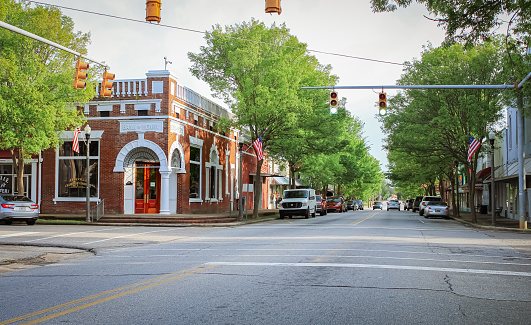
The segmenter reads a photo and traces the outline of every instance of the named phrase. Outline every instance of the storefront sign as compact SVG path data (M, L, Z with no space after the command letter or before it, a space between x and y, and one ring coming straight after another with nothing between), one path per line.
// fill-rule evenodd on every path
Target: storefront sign
M144 120L140 121L120 121L120 133L135 132L163 132L163 120Z
M12 185L12 176L0 175L0 194L9 194L11 193Z

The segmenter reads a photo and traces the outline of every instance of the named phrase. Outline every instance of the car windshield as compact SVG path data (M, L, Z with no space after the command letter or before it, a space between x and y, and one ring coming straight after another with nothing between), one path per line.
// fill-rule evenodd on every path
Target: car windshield
M317 194L316 199L317 201L321 201L322 199L322 197L318 195Z
M284 198L307 198L308 194L308 191L301 190L299 191L288 191L284 192Z
M340 199L336 198L337 199L328 199L327 202L340 202Z
M20 195L2 195L2 198L7 201L14 202L30 202L32 201L28 198L24 196Z
M391 200L390 203L398 203L398 201L396 200Z
M438 201L430 201L426 204L429 206L447 206L447 203L446 202Z
M373 204L377 205L381 205L383 203L379 202L376 202Z

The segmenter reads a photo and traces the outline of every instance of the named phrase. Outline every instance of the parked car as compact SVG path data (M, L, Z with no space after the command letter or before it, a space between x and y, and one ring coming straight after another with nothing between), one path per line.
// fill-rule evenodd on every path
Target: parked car
M413 209L414 199L408 199L405 204L404 207L405 210L409 211Z
M327 208L326 199L325 197L320 195L316 195L316 212L317 212L322 216L327 214Z
M354 200L354 201L356 205L356 209L359 210L364 210L364 205L362 200Z
M442 217L446 219L449 219L449 212L448 207L446 202L440 201L429 201L426 203L426 207L424 210L424 217L426 218L435 217L437 216Z
M333 211L341 213L347 211L346 204L345 200L341 197L332 197L327 199L327 210L329 211Z
M290 217L297 215L301 215L307 218L316 216L316 197L314 189L292 189L290 190L285 190L283 193L283 198L279 206L280 219L284 219L285 215Z
M356 206L353 200L348 200L347 202L346 200L347 210L357 210L356 207Z
M419 206L421 201L422 201L423 196L417 196L414 200L413 205L412 212L415 212L419 210Z
M378 209L382 210L383 209L383 205L382 202L378 201L377 201L373 203L373 210Z
M442 201L442 198L438 196L424 196L422 199L422 200L419 205L419 214L421 217L424 213L424 210L428 201Z
M12 221L25 221L29 225L34 225L39 216L38 208L40 207L37 204L27 197L22 195L2 194L0 197L0 218L4 223L8 225L12 223Z
M400 202L397 200L389 200L387 203L387 211L389 211L391 209L398 209L396 210L400 211Z

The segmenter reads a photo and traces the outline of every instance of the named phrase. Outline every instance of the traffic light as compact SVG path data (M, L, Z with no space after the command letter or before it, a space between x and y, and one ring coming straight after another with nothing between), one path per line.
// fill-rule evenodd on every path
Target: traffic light
M276 13L280 15L282 10L281 9L280 4L280 0L265 0L265 12L268 13Z
M73 86L74 89L83 89L87 86L86 85L85 79L87 78L87 73L82 70L86 70L89 68L89 64L81 61L77 59L76 65L76 69L74 77Z
M336 91L332 91L330 94L330 113L333 114L337 114L338 106L338 94Z
M387 112L387 104L386 93L382 92L380 93L379 94L379 115L381 116L385 116Z
M161 18L161 0L147 0L146 3L146 21L151 22L155 21L160 24Z
M103 80L101 84L100 92L100 96L103 97L110 97L112 94L113 81L115 77L115 74L110 73L106 71L105 71L103 75Z

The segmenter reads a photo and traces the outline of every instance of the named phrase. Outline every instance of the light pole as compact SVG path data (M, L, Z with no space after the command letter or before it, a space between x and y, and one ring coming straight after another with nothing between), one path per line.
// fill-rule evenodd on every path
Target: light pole
M459 180L458 165L459 167L458 161L454 161L456 179L455 182L456 201L456 215L454 216L458 217L459 215L459 208L460 210L459 203L459 189L458 178Z
M90 213L90 164L89 157L90 139L91 127L87 124L84 130L85 134L86 144L86 171L87 169L86 178L86 222L91 222Z
M243 189L242 178L242 161L243 143L239 142L239 170L238 174L239 182L238 181L239 188L238 209L238 221L242 221L243 219L243 210L242 193Z
M496 225L495 206L495 186L494 165L494 149L495 135L494 131L491 130L488 135L491 147L491 155L490 159L491 171L491 212L492 216L491 221L491 225L494 226Z

